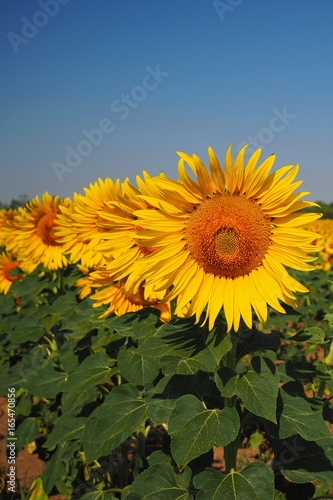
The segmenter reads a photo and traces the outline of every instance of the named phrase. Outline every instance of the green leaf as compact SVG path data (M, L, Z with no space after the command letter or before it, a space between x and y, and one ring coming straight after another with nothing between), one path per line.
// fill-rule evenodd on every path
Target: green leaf
M179 466L183 467L195 458L209 451L214 445L219 446L225 446L237 437L240 425L237 411L233 408L226 408L222 410L207 410L199 399L194 396L189 394L181 397L177 400L174 409L171 413L169 420L169 432L172 438L171 445L171 452L176 462Z
M69 443L61 443L54 453L51 458L46 464L46 468L41 477L42 477L43 486L46 493L49 494L56 482L58 478L66 474L65 464L64 462L66 453L66 449Z
M65 373L61 371L57 371L54 367L51 358L48 363L43 366L37 373L32 373L27 379L25 386L28 391L32 394L39 397L50 398L55 398L57 394L63 390L65 385Z
M235 371L227 367L223 367L214 374L214 379L216 383L218 388L223 396L230 398L233 396L238 394L237 383L239 376Z
M279 416L279 438L281 439L286 438L294 434L298 434L305 439L310 441L316 439L329 437L330 433L320 412L316 412L312 410L310 405L304 398L290 394L283 389L287 384L281 388L277 412Z
M179 358L175 356L166 356L161 359L162 371L164 375L171 375L175 374L188 375L192 375L196 373L200 370L209 372L210 371L214 371L216 364L215 358L210 351L206 349L205 351L201 351L195 356L191 356L184 358Z
M222 406L223 400L219 393L215 384L207 373L199 372L194 375L181 375L165 376L158 382L156 386L145 393L145 399L149 408L149 417L156 423L162 423L169 420L169 416L177 400L182 396L192 394L200 399L204 398L211 403L212 406Z
M105 381L109 379L113 372L108 365L109 360L108 355L104 352L98 352L100 353L93 354L86 358L68 377L64 390L66 392L86 389L89 387L104 383Z
M14 297L9 293L8 295L0 294L0 310L2 315L9 315L13 313L15 314L17 305L16 305Z
M313 382L316 375L316 367L313 365L304 361L292 361L288 360L285 365L286 374L294 380L307 381Z
M124 346L120 349L117 360L118 367L123 377L129 382L135 385L142 386L154 380L158 375L160 366L158 362L155 358L148 357L138 353L136 348L132 347L127 348Z
M251 330L245 329L238 334L237 349L237 358L240 359L245 355L249 353L260 352L265 350L269 350L277 352L279 348L281 343L280 336L277 332L268 333L264 333L254 328Z
M215 364L218 365L227 352L231 350L233 346L231 334L226 332L218 325L220 327L215 327L208 333L206 337L205 342L208 348L214 357L215 359Z
M328 341L325 338L325 333L321 328L315 327L309 327L305 329L298 332L294 335L293 336L288 338L288 340L290 340L303 343L303 342L307 342L311 344L324 344Z
M86 389L81 389L65 392L62 395L62 409L65 414L72 416L77 415L82 409L84 405L87 405L97 401L100 397L100 393L99 389L95 386L91 386Z
M142 399L137 388L130 384L124 384L113 389L102 405L95 410L90 416L85 427L83 435L84 450L86 454L86 459L88 463L104 455L109 453L118 446L134 432L140 427L147 417L147 405Z
M48 496L45 492L42 481L41 477L37 477L33 482L30 488L29 493L29 500L48 500Z
M156 309L148 308L144 308L136 314L136 316L132 323L132 330L131 337L135 340L141 339L149 336L155 333L157 328L164 324L159 320L159 313Z
M74 338L64 343L61 348L60 353L60 361L64 371L68 374L74 371L79 365L79 360L77 354L75 353L75 349L77 342Z
M183 473L179 474L175 473L171 465L165 462L159 464L153 465L140 474L135 480L130 487L125 488L122 493L122 500L144 500L148 499L153 500L192 500L188 490L190 483L191 473L187 468Z
M13 329L12 333L8 332L11 336L11 343L13 347L18 346L27 342L36 342L47 333L45 329L39 322L36 316L34 311L29 311L29 313L25 310L21 310L19 315L14 318Z
M78 307L76 291L67 291L66 294L58 296L58 298L54 302L47 310L47 314L54 318L58 321L60 320L64 320L69 317L74 310Z
M85 494L82 496L80 496L80 500L111 500L115 498L116 498L113 493L106 493L102 491L93 491L95 492L90 492Z
M257 431L253 432L255 433L252 433L249 439L250 445L253 448L260 447L264 439L263 434Z
M293 435L287 439L282 440L280 449L277 452L272 464L273 470L281 470L282 474L290 481L297 483L305 483L309 481L321 481L319 482L333 481L333 436L319 438L314 441L308 441L297 435Z
M156 329L153 334L142 339L138 348L138 353L147 356L153 357L159 359L166 356L175 356L181 358L187 358L191 356L196 355L207 348L205 344L201 329L193 324L193 319L185 319L181 318L169 323L163 324Z
M102 314L100 310L96 311L96 310L92 308L92 304L90 299L87 299L78 304L77 303L75 308L71 308L69 313L66 317L62 319L62 329L69 330L73 330L70 334L70 338L78 340L82 338L90 331L94 329L97 329L103 326L105 327L107 320L98 317ZM108 330L110 338L112 333Z
M194 477L194 486L199 489L197 496L197 500L267 500L274 500L275 491L274 486L274 474L270 467L260 462L255 462L245 467L241 472L232 471L226 477L220 473L209 468Z
M23 281L17 281L13 282L11 289L11 293L15 296L19 297L23 299L23 303L26 303L28 299L28 301L37 299L41 292L46 289L50 287L50 283L44 278L39 278L36 271L35 272L24 277Z
M279 378L274 365L268 358L256 356L252 358L252 360L247 372L240 375L237 381L237 391L245 406L248 410L258 416L263 417L271 421L276 422L276 405L278 390Z
M16 446L17 452L24 448L25 445L30 443L34 441L38 435L37 418L33 417L29 417L24 419L18 427L16 432L16 436L17 440L16 442Z
M81 437L87 418L85 417L70 417L65 414L57 419L53 429L45 443L44 442L43 447L50 449L54 448L57 445L65 441L66 442L74 439L78 439Z
M207 500L211 500L213 499L218 500L218 498L213 496L217 489L218 490L220 486L222 481L226 476L219 471L215 469L207 467L205 470L194 476L193 481L194 486L199 491L196 496L196 499Z
M107 325L111 331L116 331L120 335L124 337L131 337L133 333L133 322L138 318L137 313L127 313L120 316L114 316L106 319Z

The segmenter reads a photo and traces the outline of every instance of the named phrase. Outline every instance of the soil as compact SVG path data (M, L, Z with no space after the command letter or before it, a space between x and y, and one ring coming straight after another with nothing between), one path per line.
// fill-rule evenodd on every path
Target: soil
M29 453L27 446L17 454L15 466L16 466L16 492L22 491L27 492L35 479L41 475L45 468L45 463L34 453ZM0 397L0 498L6 498L6 481L8 469L6 440L7 434L7 397ZM63 496L59 495L54 496L50 496L48 500L65 500Z

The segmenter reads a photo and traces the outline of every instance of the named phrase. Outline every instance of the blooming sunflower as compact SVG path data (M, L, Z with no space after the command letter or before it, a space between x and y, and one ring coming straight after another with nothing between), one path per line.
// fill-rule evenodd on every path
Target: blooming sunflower
M22 274L19 262L13 258L10 254L6 254L4 251L0 255L0 293L7 294L13 282L22 278Z
M320 238L312 242L314 245L320 243L322 247L320 251L320 259L317 261L316 266L318 269L322 269L327 272L329 272L331 268L333 261L333 220L329 219L322 219L309 224L306 227L307 230L318 232L320 236Z
M100 227L100 234L105 240L94 248L102 253L106 258L106 268L113 279L122 280L126 278L126 284L127 288L131 288L132 284L137 281L142 282L141 276L142 264L137 265L138 259L151 253L157 249L155 247L141 246L138 238L135 239L135 232L145 232L137 223L138 217L135 215L138 210L147 210L156 209L147 200L155 196L162 196L162 194L154 182L154 178L151 178L147 172L143 172L143 180L138 175L136 179L139 190L131 185L127 178L122 184L122 193L118 195L118 199L107 203L108 207L108 211L100 211L99 216L105 220L97 222ZM164 174L160 174L157 178L161 179L165 178ZM146 287L145 292L147 297L148 292Z
M92 268L96 265L101 265L105 263L104 254L100 251L96 250L96 246L103 241L108 229L103 228L98 224L106 221L101 214L111 211L107 203L111 201L116 200L121 193L121 185L118 178L115 182L109 178L103 180L100 178L94 184L90 184L89 188L84 188L85 195L75 194L72 207L62 207L55 228L55 233L57 238L57 242L61 244L63 252L70 255L71 262L76 263L80 261L83 266Z
M54 270L67 266L68 261L63 253L60 245L56 240L54 229L55 222L60 211L60 206L70 207L71 201L69 198L61 199L57 196L53 197L47 192L42 195L42 200L37 196L27 204L24 208L20 208L15 218L15 237L14 242L16 250L15 253L19 256L20 260L31 260L35 265L42 263L46 269Z
M177 297L176 315L189 303L186 316L195 315L198 322L204 309L211 329L219 312L223 308L229 332L232 327L238 331L241 317L248 327L252 327L252 308L263 324L267 318L267 304L282 313L286 312L280 302L296 307L295 292L309 291L287 273L286 267L306 271L314 268L308 264L316 258L310 254L318 249L311 244L319 235L298 227L319 218L321 214L303 213L298 211L315 203L300 200L307 192L293 193L303 181L294 182L299 166L287 165L270 174L275 158L274 154L257 166L261 150L256 150L244 166L245 145L233 162L230 145L226 155L225 166L223 171L213 150L209 147L210 174L198 156L179 153L179 181L164 178L154 179L157 187L164 195L145 198L156 210L136 210L136 224L147 231L136 233L140 244L160 248L142 259L142 279L157 292L173 287L166 297L166 301ZM186 161L195 176L195 181L185 170Z
M19 210L11 209L0 209L0 246L6 246L14 240L15 234L14 230L15 226L15 218Z
M146 307L157 308L160 312L160 319L165 322L170 321L170 309L169 304L161 300L164 296L165 292L156 293L152 291L148 292L148 298L147 293L141 284L135 292L127 287L125 287L126 279L116 281L105 268L101 268L89 274L90 278L89 282L91 287L103 287L103 289L96 292L89 297L95 301L92 307L99 307L106 304L110 304L108 308L100 317L106 317L113 313L120 316L129 312L136 312Z

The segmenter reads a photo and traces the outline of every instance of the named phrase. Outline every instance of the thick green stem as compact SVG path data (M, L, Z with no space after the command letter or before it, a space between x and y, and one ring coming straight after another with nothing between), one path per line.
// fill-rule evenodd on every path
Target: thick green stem
M237 452L239 447L240 435L240 430L236 438L236 439L224 447L225 471L228 474L232 469L236 471ZM230 333L232 336L233 342L233 346L231 350L225 355L223 360L224 366L235 370L237 363L236 355L237 343L237 337L234 333ZM237 398L232 396L231 398L225 397L225 407L230 407L232 408L236 406Z
M333 360L333 341L331 341L330 346L323 361L324 364L329 368L331 367ZM327 384L325 380L322 379L320 382L317 394L318 397L322 398Z

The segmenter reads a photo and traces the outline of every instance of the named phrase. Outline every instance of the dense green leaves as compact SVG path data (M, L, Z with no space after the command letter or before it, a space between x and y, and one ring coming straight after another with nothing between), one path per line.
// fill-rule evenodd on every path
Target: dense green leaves
M142 399L138 390L134 385L129 384L125 384L113 389L102 405L97 408L90 416L84 429L83 437L84 449L88 463L100 457L109 453L118 446L142 425L147 417L147 405Z
M303 439L298 435L294 435L289 438L282 440L279 449L278 449L272 465L274 470L281 470L282 474L290 481L297 483L303 483L316 480L321 482L332 481L333 477L333 437L329 435L325 437L319 438L314 441Z
M77 439L81 437L87 418L83 417L72 417L65 415L60 417L56 420L55 425L47 440L44 445L45 448L51 449L62 442L66 442L70 440Z
M109 365L109 359L106 353L103 352L99 353L93 354L88 357L69 375L64 388L65 392L87 389L87 387L103 383L110 378L112 371Z
M227 333L222 313L211 331L189 319L174 318L167 324L160 321L159 311L148 309L115 317L99 318L104 308L93 309L91 299L80 301L73 285L79 274L69 268L60 274L48 273L43 278L34 273L25 281L15 283L6 297L0 294L0 392L7 396L9 388L15 388L17 451L32 442L47 466L32 491L33 499L58 492L66 498L90 500L127 499L237 500L298 498L314 496L313 481L329 482L333 480L333 438L327 424L333 422L331 398L333 387L332 355L330 351L332 288L327 279L314 271L309 300L295 310L286 305L287 315L270 314L265 330L249 329L242 322L238 332ZM223 473L213 468L213 446L222 447L229 469ZM242 445L242 461L231 466L230 455ZM247 463L247 453L251 446L260 450L254 463ZM16 300L19 296L22 300L18 311Z
M136 385L141 386L153 381L158 375L160 366L158 362L155 358L145 356L141 354L138 354L137 349L133 347L127 349L124 345L120 350L117 360L119 369L123 376L127 381Z
M281 389L278 407L279 423L279 435L280 439L286 438L294 434L298 434L304 438L310 441L322 438L329 437L330 433L320 413L313 411L309 403L304 399L290 394L286 391Z
M256 500L274 500L274 474L270 467L260 462L256 462L247 466L240 472L231 471L227 476L224 476L216 470L211 469L207 469L194 478L194 485L199 491L197 496L197 500Z
M257 415L266 418L276 423L276 403L278 392L278 388L279 378L274 365L268 358L255 356L252 360L247 372L239 376L236 384L238 393L244 404L248 410Z
M211 449L213 445L220 446L225 446L237 437L239 430L239 419L236 410L232 408L226 408L222 410L206 410L202 402L192 395L186 395L179 398L176 403L174 409L171 413L169 421L169 430L172 440L171 449L173 457L179 466L183 467L195 458Z
M143 500L148 499L153 500L157 499L174 500L192 500L188 490L191 476L188 469L180 474L176 474L170 464L166 463L161 463L153 465L139 476L132 485L124 490L122 497L123 500Z

